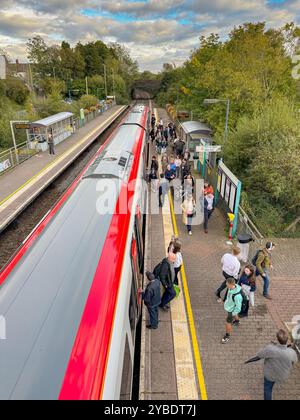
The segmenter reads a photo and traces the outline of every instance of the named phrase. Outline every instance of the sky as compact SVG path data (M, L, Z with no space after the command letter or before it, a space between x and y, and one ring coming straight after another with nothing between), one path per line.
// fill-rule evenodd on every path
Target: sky
M280 27L289 22L300 24L300 0L118 0L114 1L100 0L0 0L0 47L6 50L12 59L26 60L26 40L39 33L50 44L59 44L63 39L74 45L79 41L83 43L100 39L105 42L116 42L124 44L130 51L132 57L138 61L141 70L160 71L164 62L172 62L178 65L182 64L199 44L199 36L217 32L224 39L233 27L246 22L266 21L269 27Z

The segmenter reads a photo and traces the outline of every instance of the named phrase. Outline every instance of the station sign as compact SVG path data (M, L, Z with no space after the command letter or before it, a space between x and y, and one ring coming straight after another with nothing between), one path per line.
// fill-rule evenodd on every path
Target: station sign
M11 159L7 159L7 160L0 162L0 172L3 172L10 168L12 166L10 160Z
M14 125L15 129L23 129L28 130L32 127L31 126L30 124L26 124L22 123L24 124L16 124Z
M225 201L231 211L235 213L237 205L237 200L239 197L240 182L237 178L227 167L223 162L220 162L218 169L218 184L217 188L221 196Z

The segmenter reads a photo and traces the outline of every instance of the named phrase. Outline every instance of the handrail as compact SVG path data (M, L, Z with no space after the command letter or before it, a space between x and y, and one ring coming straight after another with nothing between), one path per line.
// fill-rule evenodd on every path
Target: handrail
M0 157L9 154L10 152L14 152L16 148L12 147L11 148L3 150L4 151L0 151ZM22 143L21 142L18 146L17 144L17 149L18 149L27 145L27 141L26 141Z
M264 237L251 219L245 211L240 205L239 207L239 211L244 221L245 222L246 222L248 227L251 232L252 236L258 241L262 241L264 238Z

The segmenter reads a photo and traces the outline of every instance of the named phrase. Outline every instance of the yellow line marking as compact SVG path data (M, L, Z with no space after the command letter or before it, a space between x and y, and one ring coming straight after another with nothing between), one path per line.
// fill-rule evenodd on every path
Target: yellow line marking
M191 303L187 280L184 263L182 264L181 274L184 291L190 330L196 366L198 379L201 395L202 400L208 400L207 392L206 387L202 364L200 351L197 338L196 330L192 308ZM173 202L171 197L169 197L171 212L173 223L174 232L175 236L178 236L178 229L176 220L174 210Z
M61 155L56 158L56 159L49 163L41 170L32 177L16 190L0 202L0 206L1 206L23 189L34 180L37 178L48 169L53 166L54 167L67 156L82 145L89 137L93 135L111 119L113 119L116 115L122 111L122 107L112 115L110 117L94 130L84 137L81 141L77 143L71 148L67 150Z
M181 293L178 298L173 300L171 306L171 313L174 351L178 400L198 400L199 398L195 368L193 357L193 351L190 338L188 321L183 294ZM173 227L169 201L168 197L166 197L165 204L163 211L163 219L165 242L166 249L168 247L171 238L174 232Z
M178 400L198 400L199 396L197 384L197 380L193 356L193 351L189 331L189 325L183 293L181 293L178 298L173 300L171 306L171 323L173 335L173 340L175 363ZM165 244L166 250L174 233L174 229L172 221L171 209L169 201L169 196L166 196L164 205L162 210L163 220L163 225ZM161 172L161 161L159 161L159 167ZM182 285L179 278L179 285L182 289ZM155 109L155 113L158 119L157 109Z

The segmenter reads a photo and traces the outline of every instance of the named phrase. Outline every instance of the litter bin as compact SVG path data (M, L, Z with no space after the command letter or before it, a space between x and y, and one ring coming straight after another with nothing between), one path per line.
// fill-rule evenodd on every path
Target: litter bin
M240 258L242 262L246 263L247 262L248 262L250 248L250 244L253 240L252 236L249 234L245 234L247 233L238 235L238 241L239 245L238 245L241 250Z

